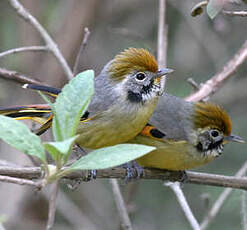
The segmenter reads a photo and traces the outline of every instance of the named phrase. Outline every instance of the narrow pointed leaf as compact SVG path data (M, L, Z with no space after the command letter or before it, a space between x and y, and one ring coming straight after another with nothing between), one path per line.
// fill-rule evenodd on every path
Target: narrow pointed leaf
M142 156L156 149L155 148L155 147L148 146L135 144L120 144L118 145L112 146L99 149L93 151L87 155L81 158L73 164L70 167L69 171L72 170L83 170L102 169L109 168L120 165L133 160Z
M17 149L27 154L35 156L39 158L44 162L46 161L45 152L44 148L39 137L31 132L26 125L18 121L8 117L0 115L0 139L1 139Z
M94 92L94 70L88 70L79 74L68 83L64 87L61 92L58 96L55 103L55 119L53 119L53 134L57 141L61 141L69 138L75 135L77 127L80 121L81 116L85 113L91 98ZM61 137L55 133L59 130L62 132L62 137Z
M74 136L74 137L67 139L63 141L57 142L48 142L44 143L44 145L46 149L52 156L55 161L57 156L57 155L61 154L65 155L70 151L73 144L75 140L78 136Z

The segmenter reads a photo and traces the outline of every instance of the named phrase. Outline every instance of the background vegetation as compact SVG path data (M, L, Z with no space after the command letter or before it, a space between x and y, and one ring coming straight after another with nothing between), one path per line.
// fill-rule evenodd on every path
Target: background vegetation
M84 26L88 27L91 33L79 65L80 71L91 68L95 70L97 74L108 60L112 59L115 54L128 47L144 47L156 54L157 46L158 0L69 0L44 0L40 1L22 0L22 4L34 15L53 37L69 64L73 66L83 36ZM187 0L169 0L167 5L168 43L167 66L177 71L167 80L166 86L167 92L183 97L189 95L193 90L186 80L191 77L198 83L204 82L223 67L226 62L234 55L246 39L247 19L243 17L231 17L227 15L219 14L213 21L204 13L196 18L190 17L190 11L197 1ZM95 181L81 184L77 190L73 191L69 190L66 185L62 185L63 192L59 193L57 214L54 229L85 229L90 230L89 225L93 224L97 229L108 230L119 229L119 221L112 195L112 191L108 180L99 179ZM149 230L154 229L191 229L173 193L168 187L164 187L162 181L146 180L140 180L137 187L130 184L121 186L126 201L130 211L130 216L135 229ZM49 192L49 188L39 193L28 187L16 185L0 183L0 218L7 218L6 229L44 229L47 217L47 200ZM0 59L0 66L26 74L56 87L62 87L67 81L61 69L54 57L48 53L36 52L8 56ZM247 133L247 125L246 118L247 108L246 104L247 96L247 63L240 67L238 72L210 99L224 106L232 118L234 133L246 139ZM0 1L0 52L16 47L42 44L40 37L32 27L19 18L6 1ZM234 175L246 159L246 145L230 144L226 147L223 155L208 165L196 170L211 173ZM183 190L197 219L201 221L222 190L222 188L215 187L185 184ZM242 229L241 220L241 192L236 189L225 203L223 208L208 229L212 230L221 229ZM24 90L14 83L0 79L0 106L37 103L43 101L36 93ZM19 165L33 165L26 157L5 144L1 143L0 148L0 158L10 161ZM48 139L50 134L46 134L43 138ZM244 6L234 6L239 9Z

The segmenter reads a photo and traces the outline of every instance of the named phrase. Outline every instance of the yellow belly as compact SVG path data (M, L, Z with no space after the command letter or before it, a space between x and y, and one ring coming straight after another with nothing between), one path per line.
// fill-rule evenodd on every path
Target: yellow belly
M178 171L179 170L185 170L195 168L204 165L216 158L212 156L205 156L200 152L192 145L185 141L167 142L163 142L139 135L130 142L135 143L144 144L148 145L155 146L157 149L148 154L145 155L137 160L138 164L144 167L147 167L163 169Z
M95 149L118 144L126 142L131 139L135 137L143 128L147 123L149 119L152 114L156 104L156 100L151 103L136 107L135 109L131 108L132 112L128 107L124 112L123 108L114 108L111 112L107 111L95 116L96 117L86 122L81 122L77 132L79 136L76 141L76 143L85 148ZM115 113L120 109L122 109L122 113Z

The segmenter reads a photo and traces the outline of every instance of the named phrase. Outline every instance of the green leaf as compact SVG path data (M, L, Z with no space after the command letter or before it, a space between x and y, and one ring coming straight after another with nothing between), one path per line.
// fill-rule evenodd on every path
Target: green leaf
M39 158L44 162L46 161L46 157L44 147L42 146L40 138L29 130L27 126L20 122L11 118L1 115L0 116L0 137L1 139L17 149L27 154L35 156Z
M92 152L85 156L80 158L79 160L72 164L68 170L83 170L102 169L109 168L120 165L133 160L142 156L156 149L154 147L136 144L120 144L115 146L107 147L103 148L92 151Z
M223 0L210 0L207 6L207 13L212 20L223 8L224 4L227 1Z
M62 154L65 155L70 151L73 144L75 140L78 136L79 135L72 137L63 141L57 142L48 142L44 143L44 146L47 151L51 154L54 160L56 160L58 155Z
M90 100L94 92L94 70L88 70L79 74L75 77L67 84L63 87L62 91L58 96L55 103L55 109L54 114L55 118L53 120L53 134L56 141L61 141L69 138L75 135L81 117L85 112L90 102Z

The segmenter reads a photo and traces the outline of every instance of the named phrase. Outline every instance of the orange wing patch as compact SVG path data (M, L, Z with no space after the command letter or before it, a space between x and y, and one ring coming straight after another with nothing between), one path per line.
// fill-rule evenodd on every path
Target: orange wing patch
M161 139L166 136L165 135L165 134L160 131L155 127L150 125L146 125L141 132L140 135L149 137L151 138L160 140Z

